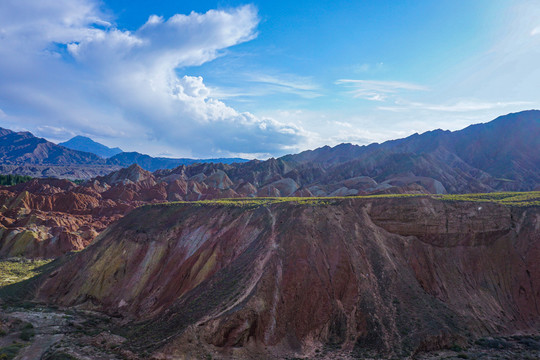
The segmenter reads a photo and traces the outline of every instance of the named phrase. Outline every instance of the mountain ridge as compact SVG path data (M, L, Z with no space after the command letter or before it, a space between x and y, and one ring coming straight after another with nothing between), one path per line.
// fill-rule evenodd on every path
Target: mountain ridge
M109 158L124 151L117 147L113 148L108 147L91 139L91 138L79 135L78 135L64 142L58 143L59 146L63 146L75 150L93 153L103 158Z
M396 186L401 187L406 191L433 191L455 193L505 191L528 191L540 187L540 110L530 110L501 116L487 123L472 125L457 131L435 130L385 142L361 146L349 144L340 144L334 147L325 146L317 149L270 159L264 161L256 160L241 162L237 159L183 159L155 158L135 152L118 154L108 159L96 159L101 171L93 176L103 176L107 167L112 171L135 163L148 170L157 171L159 177L174 174L178 166L188 166L177 171L185 172L187 178L202 179L222 170L235 185L245 183L247 187L266 188L258 195L291 196L291 191L283 191L285 183L307 195L325 196L354 195L384 191ZM31 163L53 165L47 158L48 154L35 147L17 157L20 162L4 160L0 165L0 170L21 171L17 166L26 161ZM23 137L28 142L36 142L29 133L7 133L1 139ZM53 144L41 139L45 144L40 147L51 147L50 154L69 150L58 150ZM6 145L2 141L0 148L0 161L2 153L7 154ZM95 166L88 158L78 166ZM73 151L78 157L98 156ZM367 178L363 185L349 179ZM58 160L68 164L66 155ZM31 160L37 157L33 152L41 155L36 162Z
M45 139L37 137L29 132L15 132L8 129L0 128L0 173L32 176L37 177L48 177L78 179L88 179L98 176L102 176L115 170L135 164L141 165L146 169L152 171L160 169L169 169L188 164L220 162L227 163L239 163L248 161L241 158L220 158L212 159L166 158L154 157L136 152L121 152L106 159L90 151L78 150L63 146L64 143L56 144ZM90 150L101 147L114 151L119 148L110 149L86 137L79 138L91 140L91 144L85 140L85 144L93 147L84 150Z

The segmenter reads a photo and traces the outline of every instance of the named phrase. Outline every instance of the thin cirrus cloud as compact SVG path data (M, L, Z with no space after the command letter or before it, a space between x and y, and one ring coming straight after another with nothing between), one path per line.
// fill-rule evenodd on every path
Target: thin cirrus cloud
M295 94L304 98L314 98L322 96L320 87L314 83L311 79L290 75L276 76L265 74L252 74L247 76L248 81L260 84L271 86L275 92L283 92Z
M109 136L129 151L136 144L149 144L148 149L180 155L199 156L238 154L264 154L284 152L292 148L303 136L302 128L240 112L213 97L200 76L177 75L178 69L200 65L216 58L227 48L254 39L257 35L258 16L256 8L248 5L226 10L211 10L203 14L175 15L167 19L153 15L139 28L133 31L122 30L115 27L112 20L101 11L97 0L48 0L39 2L26 0L7 0L0 3L0 77L5 80L0 85L0 107L7 113L2 122L9 124L24 124L26 128L36 131L42 136L61 137L61 129L66 129L65 136L74 131L103 138Z
M400 112L414 110L426 110L438 112L471 112L496 109L503 109L508 107L523 106L528 106L534 104L533 102L521 101L499 102L491 102L468 100L458 101L453 103L445 104L435 104L415 102L410 102L400 101L398 106L380 106L376 109L395 112Z
M355 98L359 98L374 101L386 101L391 96L403 91L425 91L429 90L427 87L412 83L393 81L367 80L345 79L340 79L335 82L338 85L342 85L352 90L347 91Z

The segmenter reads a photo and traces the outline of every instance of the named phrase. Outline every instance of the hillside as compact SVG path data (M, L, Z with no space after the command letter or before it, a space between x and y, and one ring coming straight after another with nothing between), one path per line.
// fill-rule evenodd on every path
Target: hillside
M467 344L469 340L491 335L536 333L540 324L539 298L540 278L540 240L538 230L539 206L510 207L495 202L462 201L416 196L356 199L279 200L195 203L147 206L135 210L114 225L92 246L74 256L39 288L38 299L56 305L101 311L122 319L122 326L115 331L128 339L121 347L139 353L152 354L159 358L181 356L224 358L268 358L334 356L342 358L380 356L401 358L417 352Z

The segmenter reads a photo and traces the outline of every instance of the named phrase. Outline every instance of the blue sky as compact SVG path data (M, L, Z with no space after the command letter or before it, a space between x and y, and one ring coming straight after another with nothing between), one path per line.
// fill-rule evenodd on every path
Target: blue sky
M485 122L505 113L540 107L540 3L526 0L424 1L192 1L3 0L0 7L0 126L28 131L56 142L84 134L109 146L156 155L200 157L237 156L264 158L344 142L363 144L379 142L437 128L456 130L473 123Z

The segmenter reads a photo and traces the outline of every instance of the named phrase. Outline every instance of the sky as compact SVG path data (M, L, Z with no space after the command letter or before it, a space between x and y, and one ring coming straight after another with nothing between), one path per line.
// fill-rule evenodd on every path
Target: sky
M0 5L0 126L19 131L24 130L57 143L80 134L107 145L157 156L205 158L238 156L263 159L344 142L362 145L404 137L434 129L457 130L475 123L486 122L507 113L540 107L540 0L445 0L391 1L381 0L347 1L245 1L39 0L1 0Z

